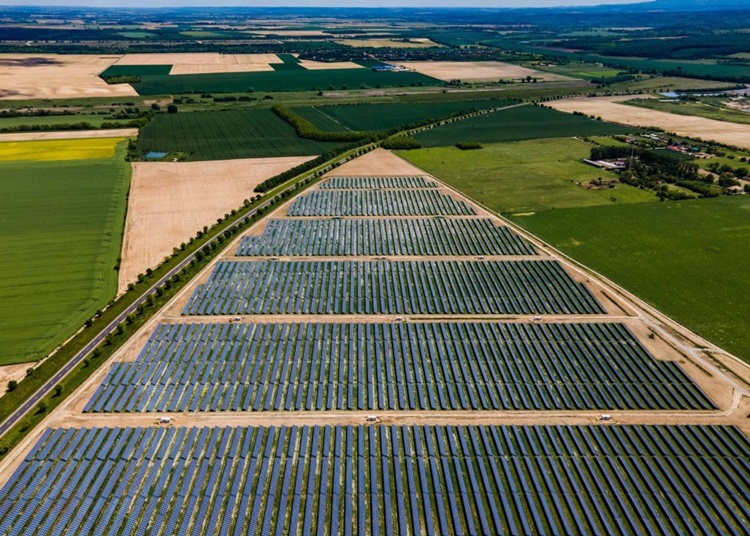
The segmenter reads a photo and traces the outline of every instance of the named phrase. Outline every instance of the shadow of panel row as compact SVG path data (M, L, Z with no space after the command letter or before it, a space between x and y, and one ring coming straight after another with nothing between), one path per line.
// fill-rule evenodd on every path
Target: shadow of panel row
M281 411L346 410L596 410L621 409L666 410L712 410L713 405L676 363L654 359L624 325L612 323L550 324L441 322L435 323L354 324L350 323L164 324L157 327L135 362L116 362L86 406L86 412Z
M506 426L346 427L194 428L136 428L48 429L0 492L0 534L154 534L248 534L259 535L354 534L745 534L750 523L750 465L750 443L737 428L712 426Z

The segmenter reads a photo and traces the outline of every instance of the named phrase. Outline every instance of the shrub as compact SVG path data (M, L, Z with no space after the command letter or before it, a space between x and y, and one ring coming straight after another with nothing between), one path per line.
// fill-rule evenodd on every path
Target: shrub
M421 143L413 138L405 136L399 136L391 138L384 141L382 145L383 148L391 150L404 150L417 149L422 147Z
M483 147L480 142L470 141L458 141L455 146L459 149L464 150L473 150L482 149Z

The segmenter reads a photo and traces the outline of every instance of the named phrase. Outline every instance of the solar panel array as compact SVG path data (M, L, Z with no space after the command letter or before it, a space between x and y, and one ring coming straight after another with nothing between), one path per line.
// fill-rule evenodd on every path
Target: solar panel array
M240 256L379 256L383 255L428 256L521 255L536 255L536 248L506 226L497 226L488 218L434 218L430 219L362 219L270 220L261 236L244 236L236 254Z
M160 324L135 362L116 363L84 410L94 412L205 411L461 409L465 410L664 409L713 409L713 405L675 363L654 360L626 328L619 324L557 324L447 323L415 324L272 323L268 324Z
M750 442L737 428L713 426L377 426L100 428L48 429L0 491L0 534L188 535L433 534L740 534L750 526ZM135 361L116 363L85 408L89 412L303 411L340 410L691 410L714 409L713 404L674 362L655 360L624 325L616 323L447 321L394 323L199 323L193 318L158 326ZM183 311L183 315L256 314L430 314L434 315L605 314L587 287L575 281L556 260L537 260L469 261L298 261L246 260L218 262L206 284L198 286ZM293 202L291 216L407 216L411 219L271 221L263 236L242 241L241 255L461 255L534 254L533 248L508 230L481 218L417 219L412 216L475 214L467 204L443 194L425 177L335 179Z
M572 279L556 260L517 261L275 261L222 261L217 264L206 283L197 287L183 311L185 315L281 314L595 314L605 312L585 285Z
M263 428L110 428L48 430L0 492L0 534L149 534L160 536L195 534L226 535L393 534L743 534L750 525L750 443L737 428L710 426L659 426L317 427Z
M346 216L358 217L403 216L450 216L475 215L475 210L462 201L434 189L414 189L412 190L313 190L295 199L289 207L289 216L299 217Z
M324 190L329 189L407 189L430 188L437 188L438 184L433 180L423 176L357 176L355 177L331 177L324 181L320 185L320 189Z

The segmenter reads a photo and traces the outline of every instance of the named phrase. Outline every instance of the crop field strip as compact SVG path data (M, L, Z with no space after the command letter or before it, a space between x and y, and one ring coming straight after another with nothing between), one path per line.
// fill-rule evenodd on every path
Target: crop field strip
M336 427L114 428L48 429L2 490L0 535L49 534L233 534L292 535L321 534L568 534L742 534L750 524L750 464L750 442L737 428L724 426L532 426Z
M642 410L713 409L713 405L675 362L656 361L622 324L397 323L393 324L264 323L260 324L160 324L135 362L116 363L83 411L90 412L284 411L361 410L551 410L638 409Z
M305 195L296 198L290 205L288 215L294 217L350 216L357 217L388 216L451 216L474 215L476 211L463 201L454 198L435 189L414 189L410 190L314 190Z
M381 177L375 176L369 177L359 176L357 177L331 177L320 185L320 190L337 189L407 189L438 188L437 182L426 177L422 176L389 176Z
M559 262L550 260L464 261L269 261L222 261L215 266L207 282L198 286L182 311L183 315L271 314L595 314L606 314L587 287L571 278Z
M294 112L300 115L322 130L333 132L350 130L369 131L382 131L430 119L440 119L456 113L466 113L472 111L509 106L517 102L509 99L498 99L496 100L480 100L464 101L391 103L339 105L327 105L312 107L294 107Z
M363 86L376 87L443 86L443 81L414 72L374 72L368 69L332 69L318 70L296 69L286 69L267 72L247 72L141 76L141 81L131 85L141 96L202 92L246 92L251 86L256 91L274 92L279 91L318 91L323 89L352 88Z
M385 255L426 256L473 255L534 255L538 253L535 247L506 226L496 226L492 220L487 218L433 218L429 219L358 219L270 220L261 236L244 236L236 253L239 256L372 256Z

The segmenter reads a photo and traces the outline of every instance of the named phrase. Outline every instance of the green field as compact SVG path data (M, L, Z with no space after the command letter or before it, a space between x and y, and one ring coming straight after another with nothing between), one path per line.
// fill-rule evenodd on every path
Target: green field
M398 153L404 158L482 203L495 212L505 214L526 213L558 208L658 201L654 194L625 185L617 185L615 189L592 190L576 185L575 181L585 183L599 177L610 179L616 175L581 163L580 159L588 157L592 145L572 138L549 139L486 145L481 150L465 151L450 147L411 150Z
M157 37L157 34L153 33L138 31L127 31L123 32L119 32L119 35L129 39L146 39L150 38Z
M734 88L738 84L711 80L703 80L692 78L669 76L649 75L641 79L609 85L609 89L614 92L625 91L635 92L640 91L645 92L664 91L680 91L703 90L728 89Z
M525 65L531 68L543 71L586 80L616 76L622 70L599 66L593 63L570 62L572 63L561 64L552 66L541 66L536 63Z
M514 101L503 99L501 100L480 100L425 103L402 103L326 106L295 108L296 112L312 122L322 130L331 131L349 130L370 131L383 131L420 121L445 117L459 112L499 107L511 105Z
M750 113L747 113L731 109L721 105L704 102L667 102L656 99L635 99L637 100L625 101L623 104L670 113L681 115L701 117L716 120L735 123L746 124L750 124Z
M568 60L589 63L601 63L605 65L625 69L629 68L636 69L646 72L657 72L674 76L682 76L731 81L745 82L750 81L750 66L727 63L719 63L714 60L706 60L694 61L690 60L654 59L631 57L604 56L599 54L574 52L558 49L545 48L529 44L511 41L507 39L496 39L482 42L487 45L499 47L504 49L519 50L556 58L564 58Z
M428 86L443 85L442 81L414 72L375 72L369 69L350 69L308 70L294 67L268 72L253 72L183 75L141 75L141 82L132 85L140 95L158 95L207 91L208 92L241 92L253 88L257 91L273 92L278 91L295 91L339 89L354 89L362 87L403 87L421 85Z
M117 65L112 65L100 74L100 77L105 78L116 76L146 76L169 75L173 65Z
M477 141L481 143L492 143L572 136L585 136L615 134L623 134L634 131L627 128L537 106L521 106L449 124L417 134L416 139L426 147L451 146L460 141Z
M121 143L113 157L100 159L33 162L0 162L0 211L3 215L0 230L0 247L5 253L0 260L0 336L0 365L32 361L45 355L70 335L116 294L117 272L113 269L120 252L131 166L124 161L125 143Z
M98 128L104 123L112 123L125 124L132 120L118 120L110 118L106 115L90 114L81 114L77 115L60 115L32 116L12 117L0 118L0 130L12 128L21 125L35 126L71 124L86 122Z
M748 361L750 356L750 279L746 273L750 260L750 196L740 196L677 202L653 203L547 211L528 217L514 217L515 221L533 233L587 266L601 273L700 335Z
M191 154L190 161L291 156L303 156L323 154L342 145L338 143L327 143L299 138L293 128L281 119L269 109L249 110L160 114L141 131L138 142L138 149L142 151L186 152Z

